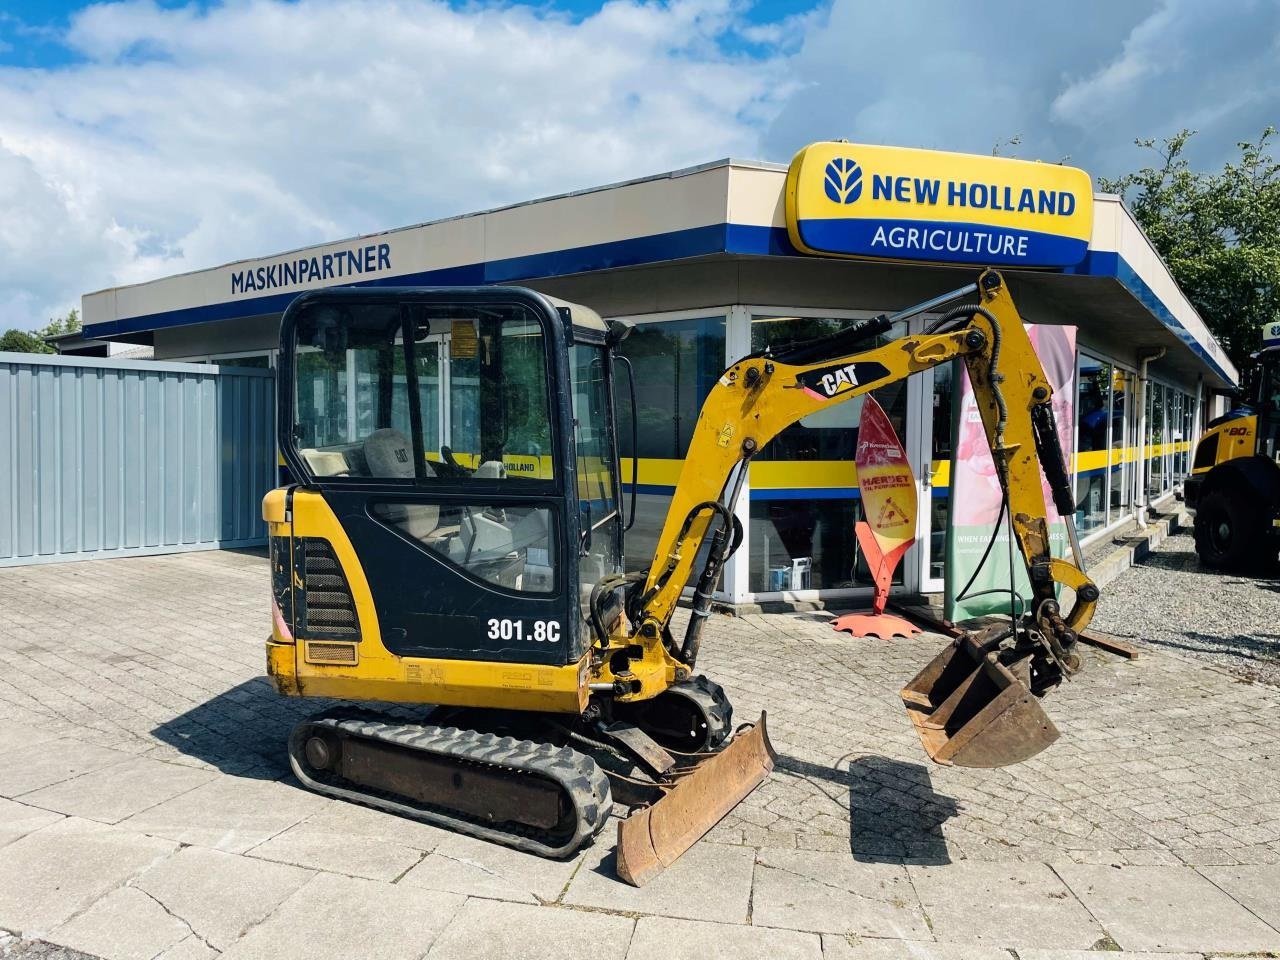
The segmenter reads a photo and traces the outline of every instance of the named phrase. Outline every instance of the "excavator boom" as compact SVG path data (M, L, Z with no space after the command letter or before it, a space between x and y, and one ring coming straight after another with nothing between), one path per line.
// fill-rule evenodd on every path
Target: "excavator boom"
M1053 391L999 273L987 270L974 285L892 316L861 322L831 337L745 358L726 371L705 401L648 574L617 586L628 589L627 618L635 627L609 639L610 646L640 642L678 675L693 668L720 567L738 540L734 510L749 461L782 429L818 411L959 357L965 361L976 395L1017 544L1032 584L1031 608L1022 622L959 638L904 687L901 696L928 756L938 763L995 768L1030 758L1052 743L1059 734L1039 704L1040 695L1080 668L1074 649L1078 634L1090 621L1099 592L1084 574L1072 523L1073 498L1051 406ZM772 766L772 750L763 736L741 745L739 761L708 764L682 781L679 790L733 801L681 806L678 818L652 810L623 822L619 832L619 872L624 876L647 877L683 852L760 782L759 768ZM896 321L974 293L977 297L944 313L927 334L900 338L869 349L853 349L888 331ZM1076 564L1052 557L1042 474L1049 484L1057 511L1067 520ZM670 619L705 541L710 544L695 586L691 617L683 642L677 645L669 630ZM1059 585L1075 591L1073 608L1063 616L1057 598ZM695 787L697 776L712 781Z

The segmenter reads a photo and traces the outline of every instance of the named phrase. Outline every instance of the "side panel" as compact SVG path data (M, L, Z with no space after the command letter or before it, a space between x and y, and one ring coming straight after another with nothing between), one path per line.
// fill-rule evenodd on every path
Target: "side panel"
M1224 420L1204 432L1196 446L1191 473L1195 475L1207 474L1214 466L1233 460L1253 456L1256 452L1258 419L1256 415L1247 415Z
M471 658L464 659L435 642L451 643L457 634L418 636L412 639L414 654L397 655L383 643L384 630L377 599L370 587L370 579L347 532L319 493L295 490L290 522L272 525L273 533L291 528L295 546L303 538L323 539L329 544L340 565L358 615L358 631L350 640L354 646L354 663L322 663L307 655L310 641L302 634L289 643L278 620L267 649L268 669L278 690L284 694L359 700L443 704L570 713L578 713L587 705L587 659L543 663L502 661L473 649ZM396 601L388 601L380 586L379 597L404 611L423 593L421 585L431 572L416 549L406 542L407 553L396 552L374 561L378 570L402 560L397 582L407 593ZM295 579L292 601L296 612L305 604L306 580ZM269 503L283 492L275 491L268 498Z

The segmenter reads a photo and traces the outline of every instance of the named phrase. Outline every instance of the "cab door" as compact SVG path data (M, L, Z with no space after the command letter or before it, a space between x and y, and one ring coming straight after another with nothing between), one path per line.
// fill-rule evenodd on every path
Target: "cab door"
M562 665L579 660L586 643L576 608L579 520L568 499L573 488L572 455L564 455L570 420L570 398L556 385L568 382L566 336L555 309L536 293L512 288L337 290L304 295L289 308L282 323L280 410L283 453L305 492L318 494L351 544L372 601L360 618L375 617L382 645L396 656ZM293 552L305 560L318 549L302 543Z

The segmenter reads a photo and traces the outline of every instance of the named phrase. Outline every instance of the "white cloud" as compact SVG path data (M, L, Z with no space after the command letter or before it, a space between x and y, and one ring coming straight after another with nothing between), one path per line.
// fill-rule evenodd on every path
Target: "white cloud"
M1018 135L1017 156L1054 161L1066 158L1097 175L1115 176L1149 160L1132 146L1136 137L1165 137L1187 126L1203 130L1193 145L1192 158L1203 167L1217 166L1234 153L1236 140L1256 137L1268 123L1280 123L1280 0L1234 0L1225 4L1198 0L1144 0L1128 3L1101 0L1032 4L1017 0L985 0L980 4L935 3L930 0L835 0L826 29L811 31L795 59L791 74L804 85L788 100L764 138L767 153L782 157L811 140L839 138L984 153Z
M746 25L734 0L675 0L666 4L616 0L579 22L541 7L470 5L456 9L435 0L236 0L208 9L161 9L146 1L91 6L76 16L64 41L84 59L69 68L0 71L0 192L9 225L0 228L0 326L35 324L75 303L80 292L300 245L669 169L725 155L756 152L759 131L788 89L783 58L767 50L753 58L723 52Z
M984 153L1018 135L1017 156L1074 162L1096 174L1115 175L1146 161L1131 140L1200 127L1191 155L1203 167L1219 166L1237 142L1280 120L1280 0L1150 0L1028 4L1020 0L986 0L979 5L913 0L838 0L786 18L749 17L751 0L613 0L589 18L497 0L451 5L440 0L228 0L215 6L168 9L135 0L93 6L76 15L62 41L81 58L69 67L0 70L0 326L39 324L87 290L670 169L731 154L784 161L808 141L841 138Z

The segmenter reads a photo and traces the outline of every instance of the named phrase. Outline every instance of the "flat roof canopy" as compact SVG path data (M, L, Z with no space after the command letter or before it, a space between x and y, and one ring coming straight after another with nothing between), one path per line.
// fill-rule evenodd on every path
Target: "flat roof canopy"
M845 306L901 307L971 281L975 268L828 259L798 253L787 236L783 200L786 166L724 159L714 163L644 179L302 249L84 295L82 302L85 337L147 341L156 330L229 321L277 315L303 290L336 285L445 285L550 281L537 286L573 298L592 274L608 274L614 286L637 269L666 267L715 272L753 262L753 271L739 271L736 299L724 302L778 303L761 284L784 267L788 277L810 273L841 290L856 284L859 301ZM1004 269L1029 320L1076 324L1115 336L1117 328L1136 347L1166 347L1165 365L1191 378L1202 373L1209 386L1236 385L1239 375L1118 197L1098 194L1088 252L1080 265L1060 271ZM583 301L609 315L624 312L585 297Z

